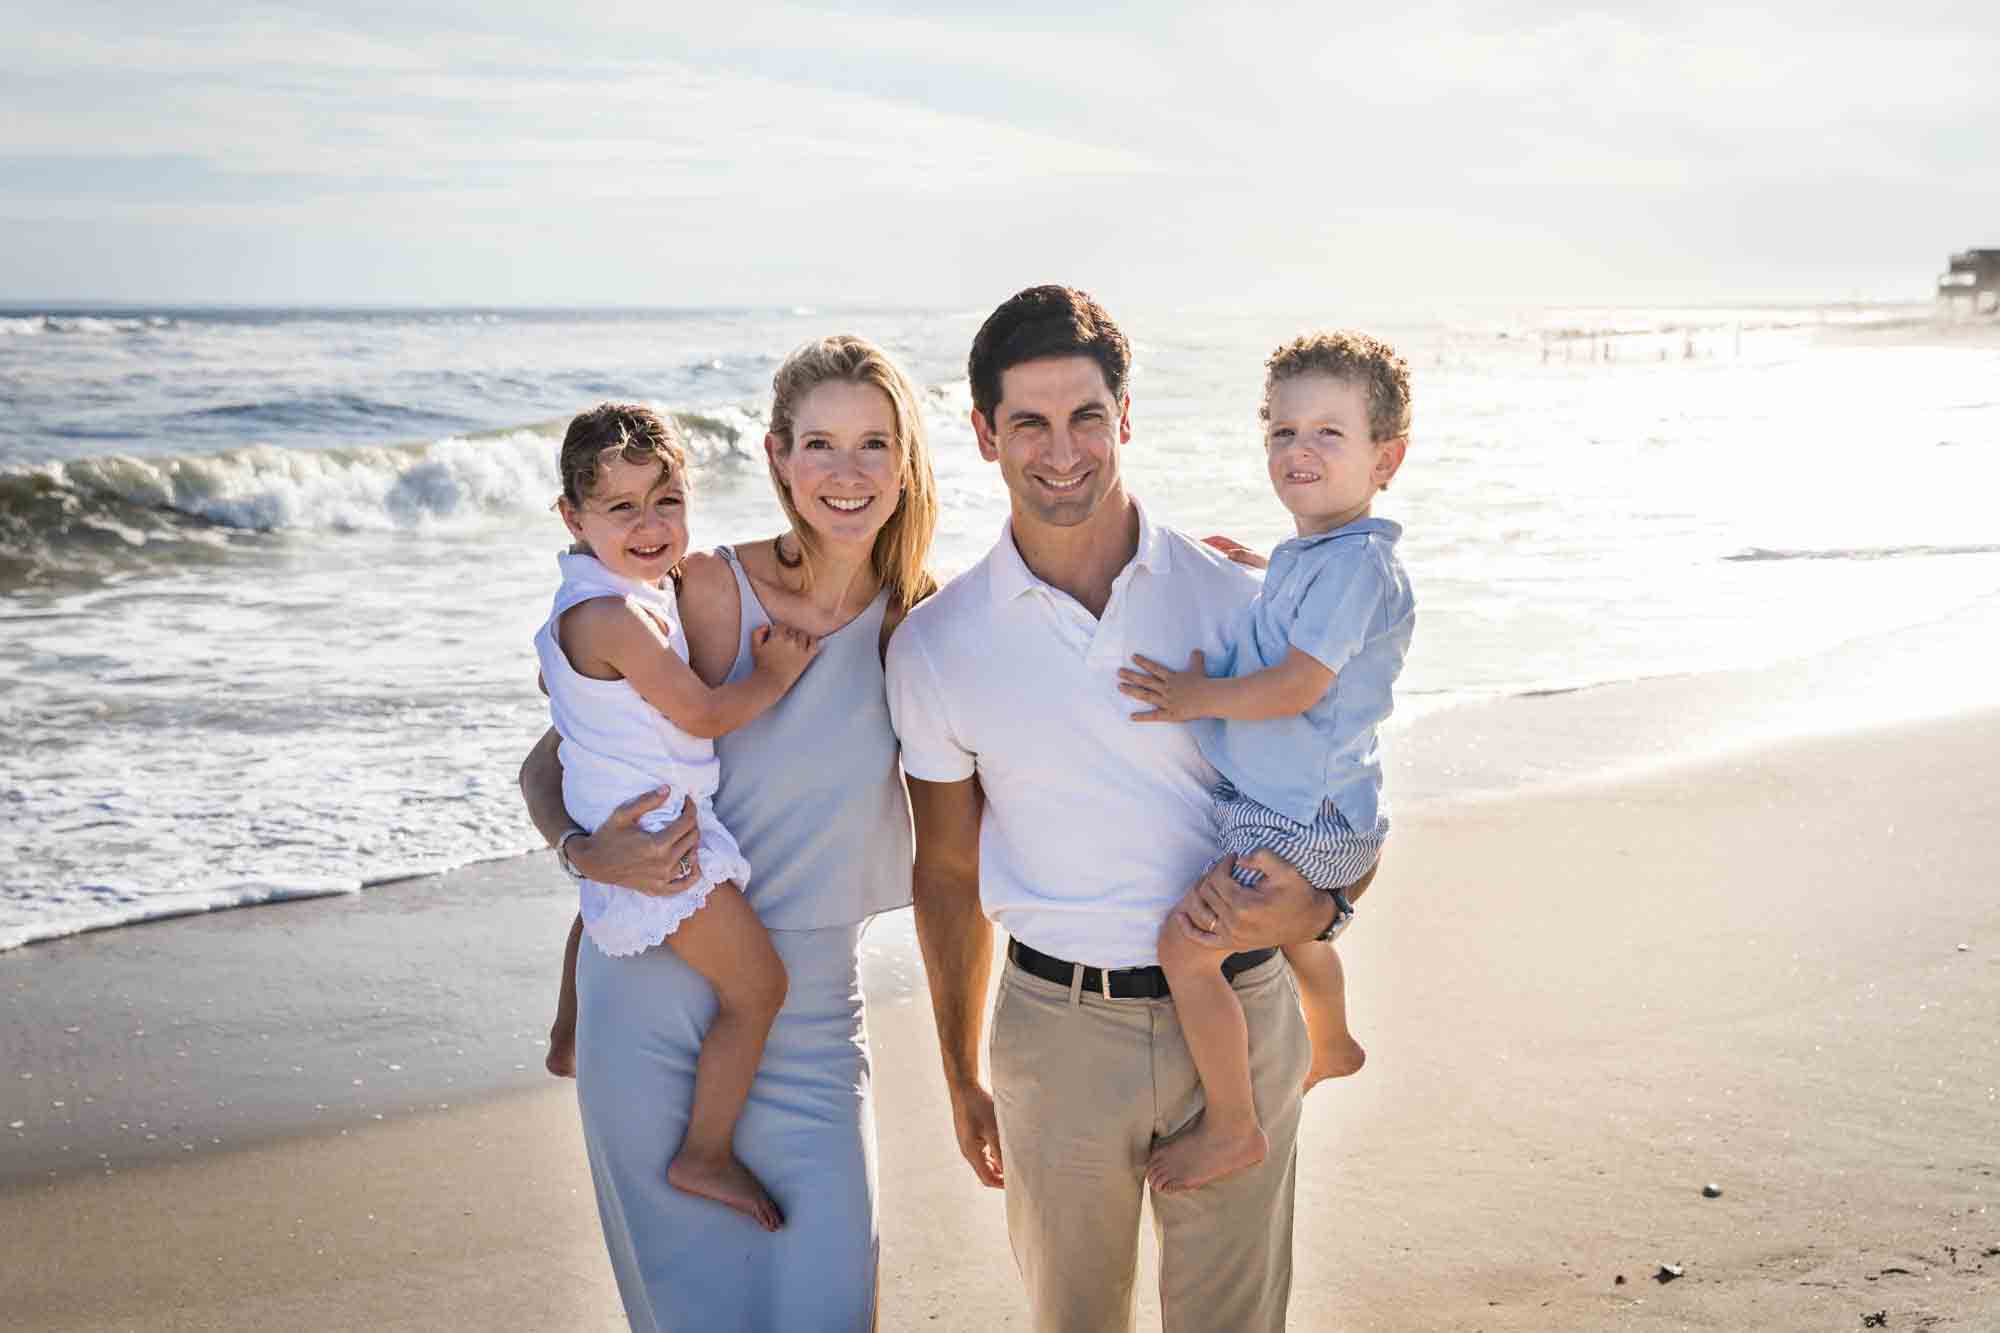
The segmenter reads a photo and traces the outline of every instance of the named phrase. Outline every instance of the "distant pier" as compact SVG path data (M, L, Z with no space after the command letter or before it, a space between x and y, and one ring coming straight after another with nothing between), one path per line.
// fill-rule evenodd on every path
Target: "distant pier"
M1963 303L1975 314L2000 313L2000 249L1972 249L1950 256L1948 271L1940 276L1937 283L1937 298L1942 304L1955 309Z

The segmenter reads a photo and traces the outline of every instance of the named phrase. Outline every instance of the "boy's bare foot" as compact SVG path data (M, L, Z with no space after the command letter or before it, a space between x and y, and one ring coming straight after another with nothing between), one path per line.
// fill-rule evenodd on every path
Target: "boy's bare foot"
M1350 1036L1344 1036L1330 1042L1313 1044L1311 1063L1304 1084L1304 1092L1309 1092L1319 1083L1328 1079L1350 1076L1358 1072L1366 1062L1366 1050Z
M1268 1153L1268 1140L1261 1127L1252 1123L1246 1131L1226 1131L1213 1126L1205 1119L1200 1124L1153 1151L1148 1166L1148 1178L1154 1190L1169 1193L1198 1188L1262 1162Z
M698 1156L684 1151L670 1163L667 1173L668 1182L677 1189L721 1203L751 1218L767 1231L774 1232L783 1226L782 1214L756 1177L730 1153L717 1157Z
M562 1078L574 1078L576 1073L575 1054L575 1027L573 1019L567 1023L559 1019L551 1026L545 1065L550 1074Z

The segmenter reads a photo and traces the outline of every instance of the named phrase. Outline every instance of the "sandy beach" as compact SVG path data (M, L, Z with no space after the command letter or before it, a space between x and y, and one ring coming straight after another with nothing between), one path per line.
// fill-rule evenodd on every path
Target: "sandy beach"
M1344 949L1367 1070L1310 1098L1302 1140L1293 1327L1316 1330L1851 1329L1881 1311L1889 1328L1990 1329L2000 1320L2000 896L2000 713L1976 687L1917 689L1982 622L1964 620L1832 658L1712 679L1649 682L1443 714L1408 733L1403 763L1424 765L1439 796L1410 803L1383 873ZM6 1325L30 1330L621 1328L569 1089L539 1072L546 1015L569 897L539 855L322 900L83 935L0 954L0 1202ZM926 1001L900 913L874 927L867 969L882 1145L883 1329L1025 1329L998 1196L979 1189L954 1152ZM1552 761L1545 782L1511 791L1486 777L1545 748L1588 755L1594 730L1662 736L1649 760L1590 774ZM1862 679L1901 703L1822 735L1825 708L1853 717Z
M1395 6L61 4L0 5L0 1333L620 1333L620 1286L673 1318L782 1320L772 1333L857 1333L878 1238L877 1318L867 1333L1030 1333L1006 1198L959 1155L913 909L883 912L858 929L869 1070L844 968L855 916L899 899L903 847L889 730L900 721L911 768L986 779L984 814L943 801L936 825L952 843L982 816L994 904L1027 944L1121 964L1205 859L1216 811L1191 781L1225 775L1258 803L1310 815L1323 795L1366 833L1364 786L1389 818L1386 850L1341 945L1348 1016L1368 1058L1299 1111L1288 1326L1294 1333L2000 1333L2000 5L1511 8L1502 19ZM575 1085L547 1070L567 933L580 893L526 814L518 771L554 720L577 817L598 821L582 788L709 787L790 973L730 1170L704 1115L665 1114L693 1067L717 1103L744 1083L724 1042L692 1062L706 1004L687 970L585 959L588 1146ZM1159 1244L1149 1213L1129 1333L1253 1333L1159 1296ZM1103 1156L1061 1123L1007 1125L1016 1187L1044 1151L1060 1170ZM1098 1072L1075 1033L1020 1044L1049 1094L1098 1117L1051 1051ZM1176 1289L1263 1278L1263 1254L1172 1254ZM1053 1245L1073 1261L1105 1227L1102 1197L1061 1201ZM1139 726L1119 670L1163 656L1177 678ZM714 968L768 973L741 932L706 911ZM1246 575L1169 532L1277 567L1253 609ZM1224 742L1154 724L1190 712L1233 715ZM626 847L568 843L612 878L631 876ZM1273 660L1260 682L1189 682ZM792 1229L774 1239L708 1194Z

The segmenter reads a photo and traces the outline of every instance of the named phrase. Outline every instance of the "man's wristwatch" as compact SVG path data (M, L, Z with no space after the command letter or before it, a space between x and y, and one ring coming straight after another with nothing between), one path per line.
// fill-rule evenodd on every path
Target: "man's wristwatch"
M1314 938L1317 942L1330 942L1339 936L1351 922L1354 916L1354 909L1342 888L1330 892L1335 908L1333 918L1325 929Z
M581 882L585 877L568 856L566 846L570 839L584 835L586 831L580 828L572 828L560 836L554 848L557 860L562 870L573 880Z

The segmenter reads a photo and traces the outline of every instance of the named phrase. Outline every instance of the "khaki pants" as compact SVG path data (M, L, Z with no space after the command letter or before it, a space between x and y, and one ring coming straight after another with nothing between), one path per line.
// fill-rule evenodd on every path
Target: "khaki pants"
M1188 1127L1203 1107L1202 1091L1171 1000L1107 999L1027 975L1009 963L1003 973L992 1027L991 1064L1004 1167L1009 1235L1039 1333L1126 1333L1134 1327L1133 1297L1145 1167L1154 1144ZM1296 1137L1309 1044L1290 972L1279 955L1233 979L1248 1021L1253 1090L1271 1151L1262 1165L1197 1190L1153 1197L1161 1257L1160 1291L1165 1333L1254 1333L1283 1330L1291 1276Z

